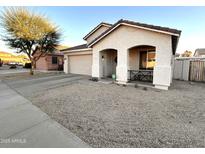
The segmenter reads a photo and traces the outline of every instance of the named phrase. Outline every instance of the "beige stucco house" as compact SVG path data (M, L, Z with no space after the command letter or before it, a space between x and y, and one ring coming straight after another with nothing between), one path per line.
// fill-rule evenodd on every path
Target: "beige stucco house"
M120 84L125 84L134 77L134 79L137 79L137 74L131 74L134 72L141 73L141 76L147 73L152 76L152 82L155 87L161 89L167 90L170 85L172 81L173 67L173 60L176 50L181 31L164 27L157 26L125 20L120 20L114 24L101 23L85 36L84 39L87 43L82 45L77 46L66 49L64 49L64 73L73 73L78 74L91 75L92 77L103 78L112 76L112 74L116 74L116 81Z
M197 57L205 57L205 48L198 48L197 50L196 48L194 55L192 56Z

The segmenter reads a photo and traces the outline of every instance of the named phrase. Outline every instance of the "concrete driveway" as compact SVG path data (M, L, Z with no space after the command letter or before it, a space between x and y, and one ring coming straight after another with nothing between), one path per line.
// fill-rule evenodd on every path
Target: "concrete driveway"
M49 89L53 89L59 87L65 86L74 83L79 80L86 79L86 80L90 77L84 76L71 74L57 73L52 73L48 75L47 76L45 72L45 76L30 78L25 78L27 79L21 78L16 80L12 78L11 80L4 80L4 82L12 88L16 90L21 94L25 96L29 96L29 95L34 93L37 92L45 91Z
M21 95L21 93L28 94L28 95L33 92L41 90L46 91L46 90L66 83L68 84L83 77L77 76L68 76L63 74L61 75L54 75L38 78L27 79L17 80L8 80L0 81L0 143L0 147L39 147L57 147L84 148L90 147L67 129L55 121L51 119L48 115L35 106L28 100Z
M29 69L26 69L21 66L17 66L17 68L15 69L10 69L10 66L6 65L2 65L4 66L0 67L0 75L13 74L18 73L29 72Z

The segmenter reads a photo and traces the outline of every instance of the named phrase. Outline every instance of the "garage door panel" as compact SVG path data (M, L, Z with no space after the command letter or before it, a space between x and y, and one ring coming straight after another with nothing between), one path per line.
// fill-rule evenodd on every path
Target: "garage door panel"
M70 67L69 71L70 69L70 73L76 74L91 75L92 69L92 55L71 55L73 56L69 56Z

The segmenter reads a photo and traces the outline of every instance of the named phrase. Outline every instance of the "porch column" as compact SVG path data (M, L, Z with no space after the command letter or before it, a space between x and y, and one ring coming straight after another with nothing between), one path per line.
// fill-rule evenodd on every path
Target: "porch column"
M100 78L101 77L100 74L100 67L101 69L100 65L101 65L100 59L100 55L101 55L99 51L94 51L93 49L92 63L92 77L95 77Z
M119 84L126 84L128 80L128 53L127 49L119 49L117 52L117 61L116 74L116 78L118 79L116 79Z
M171 41L169 45L169 43L166 44L166 46L162 46L156 47L156 64L154 68L153 80L153 84L154 84L156 88L166 90L168 90L169 85L170 86L172 78L172 66L171 64L172 56Z
M67 75L69 72L69 62L68 57L65 53L64 56L64 71Z

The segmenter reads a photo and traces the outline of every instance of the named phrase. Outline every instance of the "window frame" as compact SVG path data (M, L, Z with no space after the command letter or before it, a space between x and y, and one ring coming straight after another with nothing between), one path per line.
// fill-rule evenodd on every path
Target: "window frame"
M53 65L58 64L58 57L56 56L52 56L52 57L51 61ZM54 59L55 57L55 61Z
M146 52L146 67L144 68L140 67L141 63L140 64L141 60L139 60L139 69L152 69L154 68L149 68L148 66L148 62L151 62L152 62L152 61L156 63L156 50L152 49L148 49L146 50L140 50L139 52L141 53L139 54L140 58L141 58L140 54L142 53L140 52ZM150 61L149 61L149 57L148 54L150 53L154 53L155 55L154 59Z

